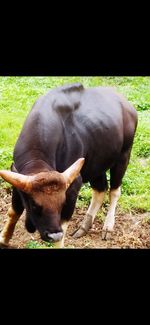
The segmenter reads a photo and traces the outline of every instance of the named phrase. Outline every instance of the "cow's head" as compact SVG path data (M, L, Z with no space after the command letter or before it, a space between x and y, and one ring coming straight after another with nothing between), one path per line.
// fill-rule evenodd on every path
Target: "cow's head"
M60 241L63 236L61 225L61 213L66 197L66 192L68 188L75 179L79 174L82 167L84 163L84 158L79 159L72 165L62 173L55 171L41 172L37 174L28 175L24 175L19 173L3 170L0 171L0 175L8 182L21 191L20 193L22 198L23 203L26 210L26 227L29 232L33 232L37 229L40 234L42 239L46 241Z

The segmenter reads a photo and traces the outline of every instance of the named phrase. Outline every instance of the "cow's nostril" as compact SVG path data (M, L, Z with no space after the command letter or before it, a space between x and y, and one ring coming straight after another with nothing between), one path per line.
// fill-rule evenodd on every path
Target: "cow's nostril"
M63 232L60 232L56 233L47 233L47 236L50 241L55 242L60 241L63 237Z

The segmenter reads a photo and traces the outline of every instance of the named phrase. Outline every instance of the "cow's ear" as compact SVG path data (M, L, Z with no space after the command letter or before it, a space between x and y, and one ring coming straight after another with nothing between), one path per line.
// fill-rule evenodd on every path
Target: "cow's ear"
M82 167L85 161L85 158L80 158L67 169L62 173L62 174L65 179L66 183L66 184L67 189L79 174Z
M17 188L27 193L30 193L32 189L32 183L34 179L34 176L29 176L21 174L18 173L5 170L0 170L0 175L4 180L12 185Z

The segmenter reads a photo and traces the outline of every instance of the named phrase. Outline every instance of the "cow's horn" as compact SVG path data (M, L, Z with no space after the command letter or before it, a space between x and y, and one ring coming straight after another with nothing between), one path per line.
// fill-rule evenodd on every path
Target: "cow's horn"
M78 176L83 165L85 160L85 158L80 158L67 169L66 169L62 174L65 179L67 185L67 189L75 179Z
M0 170L0 176L6 181L11 184L15 187L27 193L31 192L32 188L32 184L34 176L29 176L13 172L5 170Z

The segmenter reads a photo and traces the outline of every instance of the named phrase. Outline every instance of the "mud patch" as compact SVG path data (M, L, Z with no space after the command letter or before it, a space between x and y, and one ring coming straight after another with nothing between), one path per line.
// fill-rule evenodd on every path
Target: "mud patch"
M103 221L97 218L86 236L78 239L74 239L71 235L80 224L82 221L86 212L86 209L76 209L72 218L69 224L66 235L65 243L65 247L70 248L150 248L150 213L138 214L134 215L130 214L120 215L116 215L116 219L114 231L110 239L106 241L101 239L102 233ZM25 213L20 218L16 226L13 237L10 242L10 246L13 246L17 248L26 248L27 243L33 240L42 243L38 232L31 234L26 231L24 224L25 218ZM0 230L2 230L5 223L7 219L7 211L11 204L11 195L8 190L2 190L0 196Z

